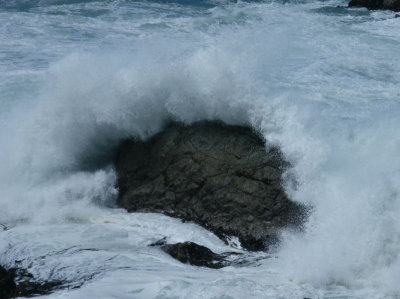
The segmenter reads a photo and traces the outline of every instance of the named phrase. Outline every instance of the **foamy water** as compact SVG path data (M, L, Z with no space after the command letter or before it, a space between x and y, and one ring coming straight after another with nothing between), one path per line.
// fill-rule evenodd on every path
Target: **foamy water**
M44 298L244 298L399 298L400 258L400 118L400 22L393 13L340 8L346 2L334 1L251 2L205 1L18 1L0 1L0 222L11 229L0 233L0 264L23 266L41 280L60 279L80 289L61 290ZM248 124L261 132L269 142L279 145L293 166L286 174L285 188L292 199L313 206L304 234L284 232L281 247L274 253L245 253L250 264L214 270L182 265L149 244L165 236L169 242L194 241L218 252L236 250L198 226L155 214L129 214L114 207L118 191L115 187L115 172L110 163L115 148L122 139L132 136L146 138L160 131L170 119L189 123L201 120L221 120L230 124Z

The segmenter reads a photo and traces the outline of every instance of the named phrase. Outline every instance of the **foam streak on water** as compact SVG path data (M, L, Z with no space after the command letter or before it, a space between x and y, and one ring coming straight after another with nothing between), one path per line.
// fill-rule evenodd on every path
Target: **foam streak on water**
M12 266L18 261L40 279L61 279L81 289L58 292L49 296L56 298L162 298L176 296L182 298L304 298L395 298L400 296L398 280L400 276L400 118L400 21L390 12L374 12L336 7L347 3L336 1L247 2L211 1L122 1L0 0L0 221L11 229L0 233L0 263ZM158 132L170 119L189 123L201 120L220 120L232 124L249 124L262 133L269 142L279 145L294 167L286 173L285 188L292 199L313 206L304 234L284 232L282 245L277 252L247 266L210 270L183 265L147 245L165 236L171 242L193 240L218 252L233 250L202 228L155 214L128 214L113 207L118 191L115 187L115 173L110 163L118 143L128 137L146 138ZM247 258L257 260L256 254Z

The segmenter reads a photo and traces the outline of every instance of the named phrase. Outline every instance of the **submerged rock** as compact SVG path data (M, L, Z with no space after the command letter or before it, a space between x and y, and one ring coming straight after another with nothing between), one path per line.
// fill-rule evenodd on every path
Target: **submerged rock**
M130 139L122 143L116 162L116 168L118 176L119 195L118 204L130 212L138 211L145 212L159 212L188 221L193 221L210 230L223 239L229 236L237 236L244 247L250 250L261 250L277 242L279 229L288 225L295 226L300 224L305 214L303 207L290 201L287 197L281 185L282 172L288 166L277 148L266 149L262 138L247 127L230 126L214 122L201 122L189 126L173 123L162 132L145 141Z
M167 238L165 237L148 245L151 247L160 247L160 249L174 258L177 259L183 263L187 263L196 266L201 266L216 269L228 266L238 267L255 266L259 266L261 261L271 257L270 255L260 255L258 251L256 256L249 252L245 253L236 251L223 252L218 254L213 252L208 248L202 245L197 244L193 242L189 242L170 244L167 243Z
M372 10L379 10L377 9L383 10L387 10L400 11L400 0L351 0L349 3L349 7L365 7Z
M228 265L228 262L225 260L223 255L216 254L206 247L197 244L192 242L185 242L181 243L162 245L161 248L164 252L183 263L186 263L197 266L202 266L210 268L218 269Z

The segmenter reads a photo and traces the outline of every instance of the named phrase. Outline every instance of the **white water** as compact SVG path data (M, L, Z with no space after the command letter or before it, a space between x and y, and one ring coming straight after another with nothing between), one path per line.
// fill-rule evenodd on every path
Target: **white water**
M0 263L12 266L18 260L40 279L66 279L74 286L86 281L80 289L60 291L48 296L52 298L171 298L244 298L395 298L400 296L400 155L400 118L400 21L390 12L369 12L365 10L336 8L341 2L273 2L257 3L201 2L69 1L0 1L0 221L12 229L0 233ZM108 163L113 150L120 140L129 136L145 138L159 131L171 119L188 123L199 120L216 119L235 124L249 124L264 134L268 141L279 145L294 167L287 174L286 189L292 199L314 206L304 234L284 233L282 246L273 255L248 254L249 261L261 256L270 257L246 266L212 270L183 265L147 245L165 236L172 242L193 240L218 252L234 250L200 227L156 214L128 214L112 207L117 195L114 171Z

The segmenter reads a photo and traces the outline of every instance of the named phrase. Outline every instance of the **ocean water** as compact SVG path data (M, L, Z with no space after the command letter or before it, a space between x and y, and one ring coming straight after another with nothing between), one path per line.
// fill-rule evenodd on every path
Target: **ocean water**
M0 0L0 222L9 229L0 232L0 265L25 267L39 280L64 280L69 287L42 298L400 298L400 21L393 12L343 8L347 1L285 0L270 1L176 0L135 1L131 0L86 1L74 0ZM115 186L115 172L110 162L115 148L122 139L129 137L146 138L160 131L171 120L189 123L201 120L220 120L229 124L245 124L262 133L270 144L277 144L294 167L285 174L285 189L293 200L313 206L304 233L283 231L281 246L271 253L245 253L247 264L215 270L182 264L148 244L164 237L170 242L194 241L218 252L243 250L225 244L201 227L157 214L128 213L114 207L118 191Z

